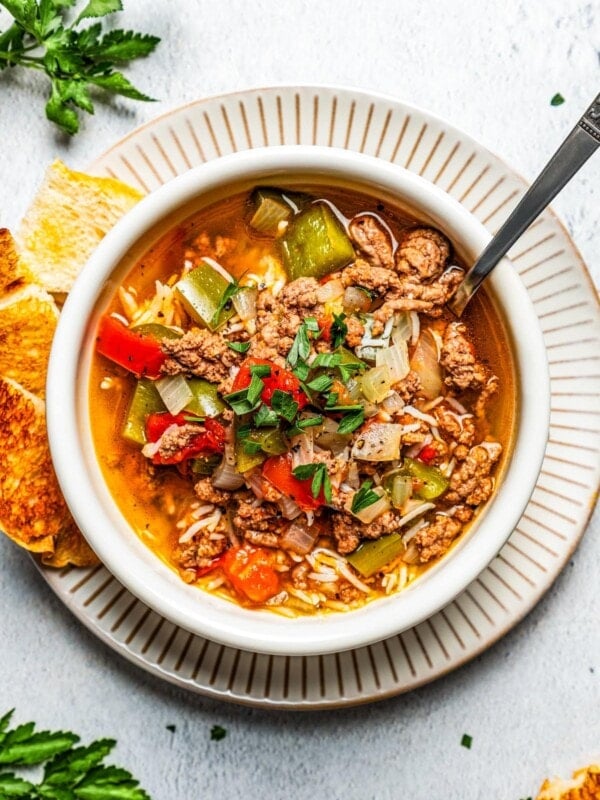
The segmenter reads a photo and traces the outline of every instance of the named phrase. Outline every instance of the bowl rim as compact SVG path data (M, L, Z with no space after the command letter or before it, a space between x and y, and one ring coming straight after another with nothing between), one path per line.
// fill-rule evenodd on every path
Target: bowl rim
M335 148L299 145L257 148L214 159L175 178L142 200L107 234L85 266L68 297L58 323L49 362L47 388L47 424L51 452L58 480L75 520L104 564L134 595L169 620L195 634L235 648L278 655L310 655L330 653L372 644L421 623L461 593L493 559L516 525L534 489L545 450L550 418L550 386L544 341L532 303L517 274L506 260L498 265L491 280L496 297L505 311L510 300L511 317L527 320L527 330L509 325L520 392L519 422L516 427L511 457L501 484L480 518L451 554L404 591L347 613L290 619L268 612L250 611L186 585L128 526L103 482L84 423L88 394L87 380L78 385L78 377L94 339L91 322L106 283L129 249L171 212L226 185L248 179L256 182L271 174L328 174L349 178L348 183L370 193L377 186L397 195L400 201L442 221L451 238L475 255L492 237L481 224L455 200L433 184L399 166L374 157Z

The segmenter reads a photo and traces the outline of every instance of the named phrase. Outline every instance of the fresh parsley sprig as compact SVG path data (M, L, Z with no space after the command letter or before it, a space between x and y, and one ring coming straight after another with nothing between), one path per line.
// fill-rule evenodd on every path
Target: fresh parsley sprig
M370 479L366 479L353 496L351 507L351 512L356 515L363 509L368 507L376 502L380 499L380 495L375 492L372 488L374 482Z
M35 723L27 723L8 729L14 712L10 711L0 719L0 797L18 800L91 800L95 798L106 800L152 800L127 770L102 763L117 743L112 739L99 739L86 746L74 747L79 741L79 736L69 732L35 731ZM3 768L38 765L45 762L41 782L34 783L11 772L1 772Z
M0 4L13 16L13 24L0 35L0 70L17 67L31 68L46 74L50 81L50 92L46 107L46 117L71 136L79 130L79 109L93 115L94 111L92 92L96 87L134 100L151 101L150 97L136 89L115 65L149 55L160 41L158 37L121 29L103 33L101 21L81 29L81 21L92 18L101 18L123 9L122 0L89 0L78 14L75 9L73 21L68 25L67 16L78 0L0 0Z

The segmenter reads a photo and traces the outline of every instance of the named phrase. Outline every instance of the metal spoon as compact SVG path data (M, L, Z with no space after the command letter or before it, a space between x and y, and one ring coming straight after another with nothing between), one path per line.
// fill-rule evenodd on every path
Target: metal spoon
M482 282L517 240L582 166L600 145L600 93L566 138L485 249L463 279L456 292L447 305L455 315L460 316Z

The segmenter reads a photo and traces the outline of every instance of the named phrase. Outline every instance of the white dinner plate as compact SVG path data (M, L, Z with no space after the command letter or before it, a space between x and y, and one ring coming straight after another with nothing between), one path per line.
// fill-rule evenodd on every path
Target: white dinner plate
M354 705L396 695L433 680L481 653L528 613L560 573L581 538L595 502L600 479L600 312L596 292L578 251L558 219L548 210L534 223L509 254L532 299L543 331L549 359L552 393L550 435L544 463L532 497L515 531L493 562L455 601L418 627L368 647L332 655L308 657L276 657L235 650L193 635L162 618L134 597L102 565L88 570L40 568L45 579L70 610L95 634L117 652L152 673L183 687L209 696L262 707L308 709ZM113 176L148 192L189 169L215 157L257 146L284 144L314 144L347 148L390 160L432 181L458 200L494 233L525 191L526 183L499 159L462 132L429 113L385 96L344 88L316 87L280 87L247 91L199 101L170 112L132 132L89 166L92 173Z

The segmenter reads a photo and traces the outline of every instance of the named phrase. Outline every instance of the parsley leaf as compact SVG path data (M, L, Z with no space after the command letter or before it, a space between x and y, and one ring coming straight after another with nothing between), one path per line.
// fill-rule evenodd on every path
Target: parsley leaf
M308 378L310 372L310 368L306 362L302 360L298 359L297 363L293 370L293 373L299 380L304 381Z
M305 322L300 326L297 332L293 343L287 357L288 362L291 367L295 367L299 360L306 361L310 353L310 341L308 337L308 329Z
M223 398L231 407L236 415L241 416L255 411L258 407L260 400L260 392L258 397L252 403L249 398L249 391L252 384L246 389L240 390L223 396ZM259 378L253 377L252 381L258 381L261 385L261 391L264 384Z
M341 355L333 353L319 353L311 364L312 368L325 367L323 368L337 367L342 361Z
M250 374L259 378L268 377L271 375L271 366L264 364L250 365Z
M27 766L46 762L40 784L35 784L10 772L0 773L0 797L28 800L35 798L46 798L56 800L92 799L97 798L127 800L150 800L149 796L127 770L102 764L117 742L112 739L99 739L87 746L73 747L79 740L78 736L69 732L35 731L35 723L27 723L8 730L12 715L11 711L0 719L0 765Z
M319 415L305 418L296 421L295 425L287 430L286 433L289 438L300 434L307 428L322 425L323 423L323 416Z
M560 93L556 93L551 99L550 101L550 105L554 107L559 106L565 103L565 98Z
M367 478L353 496L351 508L351 512L356 515L363 509L368 507L378 501L380 497L376 492L372 490L373 481Z
M76 0L0 0L0 4L12 15L14 22L4 33L0 33L0 71L9 66L19 66L45 72L50 82L50 91L46 106L46 117L72 136L78 131L80 123L78 109L93 115L94 107L89 90L93 85L135 100L148 101L152 99L132 85L125 75L114 69L115 63L132 60L149 55L161 40L157 37L126 30L113 30L102 36L102 23L98 22L86 28L79 28L81 21L90 18L99 18L122 10L122 0L89 0L72 23L68 24L66 10L76 5Z
M334 313L333 318L333 322L331 326L331 345L334 350L341 346L343 344L348 333L348 328L345 322L346 314L342 313L338 315Z
M359 410L353 411L345 415L339 424L336 432L342 434L352 432L362 425L364 421L364 408Z
M268 427L277 425L279 420L277 413L266 405L262 404L255 415L253 420L256 427Z
M307 383L308 388L318 393L321 393L329 391L333 384L333 380L329 375L322 374Z
M288 392L277 389L272 393L271 406L273 410L289 423L292 423L299 409L299 405L297 401L294 400L292 395Z
M471 749L472 743L473 740L471 736L465 733L462 737L461 742L461 746L462 746L468 749Z
M265 386L261 378L257 375L253 373L251 382L247 389L247 402L253 407L260 399L261 394Z
M242 354L247 352L250 347L250 342L227 342L227 346L234 351Z
M223 727L219 725L214 725L211 729L210 738L214 741L220 741L225 738L227 734L227 730Z
M326 503L331 503L332 499L332 489L327 467L324 463L317 462L301 465L295 468L291 473L300 480L307 480L312 478L311 487L311 494L315 499L319 498L322 489Z
M221 297L211 320L211 327L217 327L221 313L226 307L230 301L242 289L236 280L232 280L227 286ZM132 98L136 100L140 98ZM122 78L125 76L119 76Z

